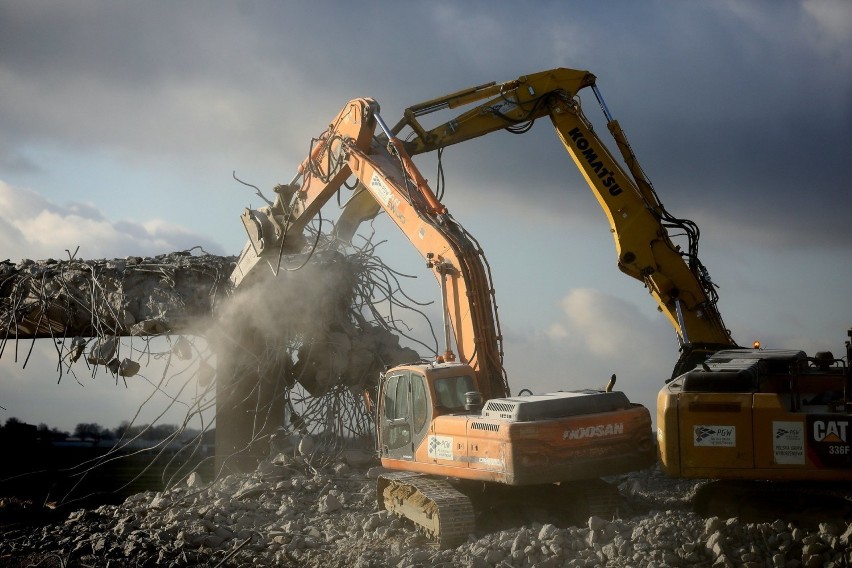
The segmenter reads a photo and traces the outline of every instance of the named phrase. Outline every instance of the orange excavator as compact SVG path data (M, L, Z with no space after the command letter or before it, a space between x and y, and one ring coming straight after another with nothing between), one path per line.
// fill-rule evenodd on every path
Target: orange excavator
M361 222L384 210L415 247L440 286L444 320L444 352L434 360L397 366L386 371L379 382L375 408L377 443L383 467L394 471L379 478L377 488L379 506L410 519L442 546L458 545L474 529L476 508L537 497L542 501L559 502L585 516L610 509L614 494L603 489L598 478L645 468L655 463L656 455L649 411L610 386L600 390L574 390L512 397L503 364L502 340L490 272L481 247L436 196L411 159L413 155L461 141L424 132L414 117L419 112L459 105L496 94L498 100L490 105L490 120L483 123L479 112L473 117L477 135L531 120L530 107L551 116L566 141L593 147L610 162L579 110L573 95L594 80L588 73L559 69L506 84L478 87L415 106L394 129L384 123L375 100L364 98L349 101L316 141L290 184L276 187L276 202L262 210L247 209L241 217L249 238L231 278L237 286L265 265L275 271L281 255L300 251L304 244L303 228L351 177L358 182L335 226L338 238L349 240ZM625 175L612 163L607 174L595 174L597 186L606 188L604 200L615 199L629 187ZM625 266L638 271L650 260L646 251L624 252ZM403 143L396 133L407 126L422 134ZM464 117L455 124L468 132Z

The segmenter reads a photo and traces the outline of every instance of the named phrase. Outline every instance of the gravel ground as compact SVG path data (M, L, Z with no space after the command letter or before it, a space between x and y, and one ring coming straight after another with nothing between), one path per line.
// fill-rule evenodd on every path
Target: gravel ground
M377 469L355 468L341 460L318 471L300 457L282 453L264 462L251 474L229 476L208 484L194 473L179 485L164 491L133 494L121 504L76 511L52 524L8 527L0 544L0 565L12 567L143 566L278 566L383 568L446 567L659 567L663 566L777 568L852 566L852 526L842 522L824 522L808 531L780 520L755 524L717 517L703 518L691 511L691 501L702 482L667 479L655 468L614 479L627 500L626 513L617 518L592 517L578 526L534 522L501 530L471 534L467 543L451 550L437 550L406 521L375 510L374 486Z

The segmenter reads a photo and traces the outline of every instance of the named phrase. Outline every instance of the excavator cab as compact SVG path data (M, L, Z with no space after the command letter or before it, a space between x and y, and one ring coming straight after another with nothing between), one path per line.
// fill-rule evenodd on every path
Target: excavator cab
M392 368L381 377L379 387L379 405L377 411L378 425L377 448L381 456L393 459L414 460L415 450L427 435L428 427L434 417L477 410L478 406L469 404L470 394L479 392L476 376L471 367L464 364L453 363L449 364L409 365Z

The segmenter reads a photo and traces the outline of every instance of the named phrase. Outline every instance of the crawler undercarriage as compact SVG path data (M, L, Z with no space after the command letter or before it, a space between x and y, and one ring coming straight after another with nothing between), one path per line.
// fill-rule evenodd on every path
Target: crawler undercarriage
M595 479L556 484L520 486L449 479L410 472L394 472L381 475L377 483L377 507L409 520L440 548L450 548L462 544L474 530L494 530L524 524L533 520L563 524L577 524L586 522L591 515L609 518L618 514L624 503L616 487L602 480Z

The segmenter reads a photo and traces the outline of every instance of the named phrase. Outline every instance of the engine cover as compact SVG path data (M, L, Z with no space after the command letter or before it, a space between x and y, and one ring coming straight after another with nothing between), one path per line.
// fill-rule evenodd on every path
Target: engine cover
M605 392L594 390L579 390L577 391L565 391L536 395L500 398L488 400L482 412L483 417L506 419L510 421L519 422L553 419L590 414L618 411L629 408L631 403L622 391Z

